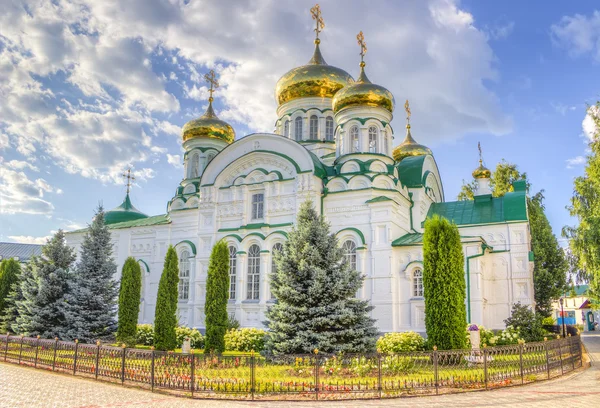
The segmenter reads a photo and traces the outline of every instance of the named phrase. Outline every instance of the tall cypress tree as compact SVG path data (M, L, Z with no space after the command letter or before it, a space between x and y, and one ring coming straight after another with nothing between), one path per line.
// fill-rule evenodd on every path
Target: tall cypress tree
M19 262L12 258L0 261L0 317L4 316L7 306L7 299L11 291L14 290L16 283L18 282L21 271Z
M159 350L173 350L177 347L176 329L178 322L177 315L178 291L179 271L177 254L173 246L169 246L165 259L163 271L159 283L155 312L154 331L154 345Z
M458 228L446 219L435 216L425 221L425 230L423 238L423 251L424 255L423 268L423 281L425 312L425 324L429 344L443 350L464 348L465 340L466 310L465 306L466 286L464 272L464 257Z
M208 270L205 309L206 336L205 339L205 353L210 353L214 352L221 353L225 350L225 343L224 339L228 326L228 320L227 305L229 294L229 253L227 243L221 239L213 248L210 259Z
M366 352L374 349L377 330L374 325L375 321L368 316L373 307L367 302L354 297L362 285L364 277L347 262L334 234L330 234L330 227L314 209L311 201L303 203L298 214L296 226L290 231L282 252L275 255L276 271L271 274L271 290L277 302L266 312L267 323L270 330L266 346L268 351L275 354L309 353L316 349L325 352Z
M141 296L141 269L139 263L132 257L128 257L125 262L122 269L122 274L120 283L117 340L130 345L135 345L135 339L137 328Z
M46 244L42 249L42 256L33 260L35 267L35 279L38 286L36 295L32 301L35 312L30 318L28 329L30 335L38 334L46 338L54 338L67 329L68 324L64 314L64 303L69 289L69 285L72 276L70 268L76 257L73 249L66 244L64 231L59 230Z
M78 339L83 342L91 342L99 338L105 338L112 335L116 329L116 310L117 284L114 278L116 267L112 257L112 247L110 231L105 224L103 207L99 206L92 222L83 240L81 248L80 259L76 266L63 310L69 327L60 334L63 339Z

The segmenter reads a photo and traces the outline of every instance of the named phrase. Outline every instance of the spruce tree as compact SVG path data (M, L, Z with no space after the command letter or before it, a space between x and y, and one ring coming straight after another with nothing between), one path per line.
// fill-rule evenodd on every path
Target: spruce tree
M425 312L425 323L429 346L436 346L442 350L465 348L465 340L466 310L465 306L466 286L464 272L464 259L460 237L457 226L446 219L435 216L425 221L425 230L423 238L423 281Z
M21 274L21 270L19 262L12 258L0 261L0 318L4 316L6 312L8 297L13 289L14 290Z
M15 321L11 326L14 332L18 334L32 335L32 324L37 313L38 313L36 301L39 289L38 278L38 257L32 257L23 270L19 284L19 291L18 296L15 300L16 310L16 317Z
M320 351L332 353L345 352L368 352L374 350L377 331L374 325L375 321L368 314L374 308L367 302L354 297L362 285L364 277L347 262L334 234L330 234L330 227L314 209L311 202L307 200L301 207L297 217L297 224L289 233L282 252L274 254L277 268L270 276L272 293L277 300L273 306L268 309L266 323L270 330L266 346L268 352L275 354L309 353L316 349Z
M165 259L163 271L159 283L155 313L154 330L154 344L157 350L173 350L177 347L176 328L178 323L177 314L179 270L177 254L173 246L169 246Z
M141 269L139 263L132 257L128 257L125 262L122 269L122 274L120 283L117 340L128 345L135 345L135 341L140 304L141 296Z
M221 240L213 247L209 263L206 289L205 312L206 335L205 338L205 353L222 353L225 349L225 342L224 337L228 328L228 323L229 317L227 311L227 305L229 294L229 253L227 243Z
M111 234L104 220L104 212L101 204L97 210L95 216L84 237L80 254L80 259L75 268L64 306L63 312L68 323L68 327L62 332L60 337L66 339L78 339L83 342L90 342L111 336L116 330L115 316L116 312L117 284L114 279L116 267L112 257L112 251Z
M32 300L34 314L30 316L30 320L27 326L30 335L39 335L46 338L54 338L66 329L67 323L64 313L64 301L69 289L69 283L71 279L70 268L76 257L72 248L66 244L64 231L60 230L42 247L42 256L33 259L35 276L34 277L38 287L35 296Z

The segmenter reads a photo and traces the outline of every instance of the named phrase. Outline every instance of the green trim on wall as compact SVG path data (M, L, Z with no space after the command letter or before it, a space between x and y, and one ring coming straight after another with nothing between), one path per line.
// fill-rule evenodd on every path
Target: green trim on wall
M259 254L260 253L270 253L270 250L260 250Z
M194 243L192 241L188 240L183 240L179 242L174 246L175 248L179 245L184 243L189 245L191 248L194 256L197 254L196 247Z
M244 236L242 240L244 240L249 237L253 236L257 236L263 240L265 240L266 236L261 233L257 232L252 232Z
M284 117L288 116L289 117L293 116L293 114L299 111L306 113L309 111L314 110L318 111L322 113L329 112L329 111L333 112L334 111L330 108L326 108L322 109L316 108L305 109L301 108L298 108L294 110L293 111L284 113L277 121L281 121ZM332 117L333 119L333 114Z
M285 231L277 230L279 231L274 231L268 234L267 237L267 238L272 235L275 234L279 234L283 235L287 240L288 236L288 233Z
M205 147L207 148L201 147L195 147L185 152L183 157L184 159L188 156L187 155L196 150L200 150L203 153L209 150L213 150L218 154L220 151L217 149L213 147Z
M366 244L365 238L362 232L358 229L354 227L347 227L336 232L336 236L340 233L347 230L351 231L356 232L359 236L363 245L367 245Z
M221 239L225 239L229 237L235 238L238 242L242 242L242 237L238 236L240 235L234 234L229 234L225 236Z
M470 287L471 289L470 280L470 260L475 258L480 257L485 255L485 250L487 246L484 242L481 245L482 253L469 256L466 257L466 273L467 277L466 281L467 285L466 291L467 289L467 323L471 323L471 298Z
M148 273L150 272L150 269L147 263L142 259L141 259L136 260L140 263L141 263L145 266L147 274Z
M227 232L243 230L252 229L271 228L284 227L293 225L293 223L272 224L258 223L254 223L256 224L251 224L243 225L239 227L235 228L222 228L217 231L220 232Z
M354 117L350 119L343 123L342 123L338 125L343 128L345 125L354 120L358 121L364 126L367 121L372 119L382 124L384 128L390 124L377 118L373 117L361 118Z

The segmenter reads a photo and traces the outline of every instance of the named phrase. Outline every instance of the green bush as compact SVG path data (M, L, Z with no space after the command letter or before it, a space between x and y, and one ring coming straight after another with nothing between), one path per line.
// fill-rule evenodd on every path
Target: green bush
M193 329L186 327L180 326L175 329L176 333L177 341L177 347L180 348L182 347L184 339L188 336L191 340L191 347L195 349L202 349L204 346L204 337L197 329Z
M152 346L154 343L154 327L150 324L138 324L136 334L136 344L139 345Z
M542 319L542 326L551 326L556 324L556 320L552 317L546 317Z
M518 302L519 303L514 304L511 311L511 316L504 321L508 328L510 326L519 332L521 338L527 342L531 342L542 341L547 332L542 327L542 319L539 315L535 314L531 308Z
M417 333L410 331L409 332L395 333L387 333L378 339L376 343L377 350L382 353L394 353L414 351L419 351L424 349L425 341L423 337Z
M232 329L227 331L225 335L225 347L227 351L231 351L250 352L250 351L261 352L264 348L265 338L266 334L265 330L253 328L242 328L240 329Z
M227 330L235 329L239 329L240 328L240 324L238 320L236 319L234 314L230 314L228 318L228 325Z
M489 346L493 346L497 345L496 342L497 338L493 331L486 329L483 325L478 325L480 336L480 347L483 347L485 345ZM467 330L466 333L467 347L471 347L470 338L470 332ZM470 326L471 325L467 325L467 329Z
M138 319L140 306L141 290L141 269L139 263L132 257L128 257L125 262L122 268L122 274L120 284L118 306L118 327L116 337L118 342L125 343L129 346L134 346L136 338L136 326Z

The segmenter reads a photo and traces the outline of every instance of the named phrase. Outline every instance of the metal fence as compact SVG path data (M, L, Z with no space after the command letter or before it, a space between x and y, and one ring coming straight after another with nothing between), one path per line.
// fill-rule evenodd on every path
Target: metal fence
M522 384L556 377L582 366L582 344L579 336L535 343L485 348L478 351L466 350L415 352L392 354L359 354L327 355L321 354L274 356L248 355L230 356L178 353L114 347L17 336L0 335L0 361L2 361L149 389L166 391L194 398L222 398L252 400L278 399L283 400L312 400L372 398L381 398L461 392L477 389L487 389Z

